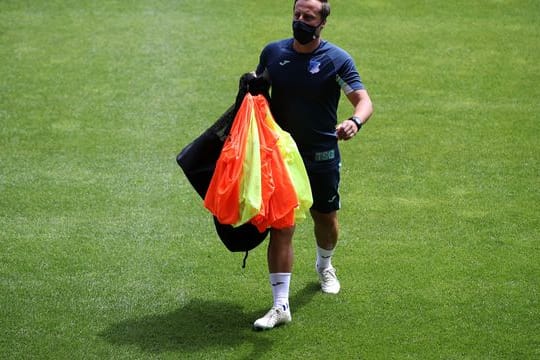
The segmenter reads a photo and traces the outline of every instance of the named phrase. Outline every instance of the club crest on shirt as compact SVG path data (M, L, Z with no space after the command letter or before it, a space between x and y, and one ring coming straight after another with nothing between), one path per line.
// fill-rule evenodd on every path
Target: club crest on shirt
M319 61L315 60L310 60L308 68L308 70L311 74L315 74L319 72L320 71L320 67L321 63Z

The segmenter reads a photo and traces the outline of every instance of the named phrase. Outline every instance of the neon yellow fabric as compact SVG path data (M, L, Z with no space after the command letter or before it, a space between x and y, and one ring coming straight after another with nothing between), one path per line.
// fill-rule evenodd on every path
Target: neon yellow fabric
M243 172L240 185L239 209L240 213L239 219L233 226L238 226L247 222L259 213L262 205L261 174L261 157L260 150L259 131L257 121L255 117L255 112L252 108L251 115L249 121L248 133L246 139L246 150L242 168ZM253 108L253 98L248 97L248 105Z

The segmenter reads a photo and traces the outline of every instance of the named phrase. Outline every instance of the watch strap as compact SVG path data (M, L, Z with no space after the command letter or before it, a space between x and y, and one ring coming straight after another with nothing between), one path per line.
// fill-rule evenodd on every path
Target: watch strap
M351 120L355 123L355 125L357 126L358 132L362 127L363 123L362 123L360 118L356 116L353 116L348 119Z

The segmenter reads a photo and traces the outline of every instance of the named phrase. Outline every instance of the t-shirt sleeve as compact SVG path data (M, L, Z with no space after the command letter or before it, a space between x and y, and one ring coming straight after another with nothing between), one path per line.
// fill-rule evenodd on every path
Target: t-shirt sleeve
M350 56L347 56L344 62L339 68L338 72L336 76L336 80L346 95L354 91L359 90L365 89L360 76L356 68L355 64L353 60Z
M256 74L257 76L261 76L264 72L266 69L268 61L269 47L270 46L266 46L262 51L259 57L259 62L256 69Z

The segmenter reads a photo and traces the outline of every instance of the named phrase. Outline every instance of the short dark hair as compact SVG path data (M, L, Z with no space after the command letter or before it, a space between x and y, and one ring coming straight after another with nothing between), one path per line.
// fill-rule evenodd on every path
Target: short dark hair
M331 10L329 1L327 0L317 0L322 3L321 16L322 20L326 20L326 19L330 14L330 10ZM294 8L298 0L295 0L293 6L293 11L294 9Z

